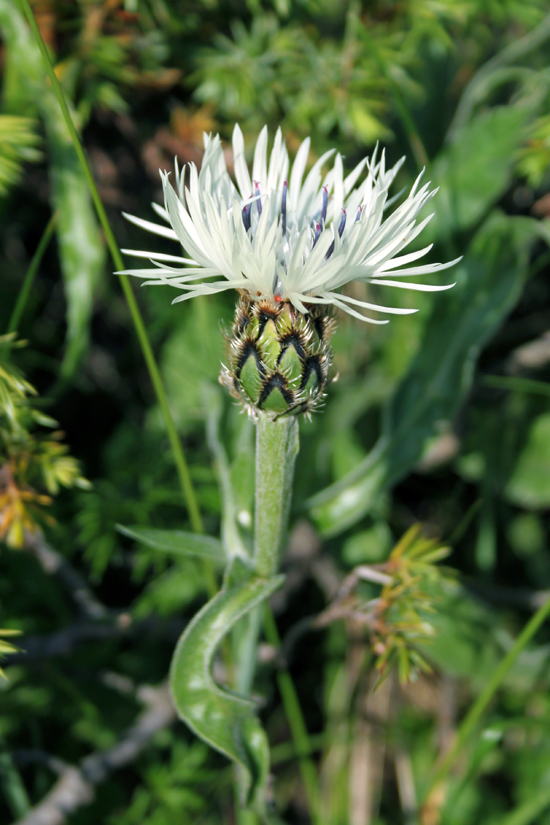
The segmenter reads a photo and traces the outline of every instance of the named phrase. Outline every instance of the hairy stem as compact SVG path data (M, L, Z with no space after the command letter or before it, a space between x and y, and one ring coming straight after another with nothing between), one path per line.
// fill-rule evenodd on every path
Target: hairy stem
M257 422L256 443L256 480L255 513L254 565L258 576L270 579L278 570L280 553L287 526L291 495L295 459L299 448L298 423L294 416L281 417L273 421L261 413Z
M276 574L279 567L281 551L286 533L291 497L294 466L299 447L298 423L296 417L290 416L272 420L261 414L257 424L256 441L256 484L254 562L258 575L269 578ZM315 767L308 755L312 750L304 718L291 676L286 669L279 669L277 676L278 686L296 750L313 822L317 822L317 776ZM255 664L258 630L256 623L259 619L259 615L251 615L246 644L247 655L241 660L243 671L240 682L250 688ZM279 648L280 640L275 621L269 606L265 604L264 621L264 630L269 643Z

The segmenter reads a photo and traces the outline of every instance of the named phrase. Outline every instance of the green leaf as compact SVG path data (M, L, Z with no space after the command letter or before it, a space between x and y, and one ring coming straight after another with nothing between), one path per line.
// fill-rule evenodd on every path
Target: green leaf
M550 412L536 418L529 432L526 443L519 457L518 462L506 487L505 494L508 500L521 507L528 509L543 509L550 506Z
M528 219L507 217L495 211L476 236L465 259L452 272L458 283L451 291L439 297L418 353L394 394L385 407L383 433L373 451L347 476L310 500L309 507L316 524L325 535L335 535L357 521L369 510L373 498L383 489L403 478L416 464L428 439L436 433L439 424L453 419L472 384L475 366L482 347L489 340L518 299L525 277L530 243L538 233L538 224Z
M6 50L5 102L8 109L18 114L22 111L31 115L39 112L45 123L49 157L53 207L58 210L57 233L59 252L67 302L67 345L61 373L66 377L72 375L87 346L93 307L93 300L104 269L105 251L86 182L82 174L74 148L57 101L46 83L41 55L22 15L10 0L0 0L0 26Z
M220 325L220 318L223 314L223 304L217 295L199 297L188 303L178 322L178 326L163 347L161 365L174 418L180 432L185 433L198 429L202 432L206 415L204 392L205 382L212 381L219 372L220 364L224 357L224 340Z
M207 559L223 565L227 561L221 542L213 537L176 530L169 530L146 527L134 526L129 527L118 524L115 528L124 535L150 547L178 556L192 556Z
M430 171L430 177L438 187L436 216L422 236L424 244L429 234L431 240L445 236L454 231L461 231L469 229L482 219L509 186L515 155L524 137L528 120L532 113L528 107L516 105L496 107L476 116L460 131L456 139L439 154Z
M276 590L284 579L280 575L268 580L256 577L239 558L235 558L229 569L222 589L193 619L178 642L171 665L170 682L176 707L181 718L202 739L243 768L243 803L262 807L269 766L269 756L267 738L257 718L253 701L231 693L214 682L211 673L214 656L221 641L235 623Z
M67 378L73 374L88 346L94 299L104 273L105 249L91 202L88 188L69 134L61 115L57 101L53 100L54 106L42 109L46 123L47 139L50 150L50 172L53 206L58 210L57 237L67 305L67 325L66 348L61 370L63 376Z

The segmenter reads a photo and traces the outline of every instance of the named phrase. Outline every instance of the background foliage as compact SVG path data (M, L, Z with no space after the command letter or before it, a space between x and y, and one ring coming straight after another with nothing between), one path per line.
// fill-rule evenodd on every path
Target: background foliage
M218 131L227 140L237 119L250 141L264 124L283 127L291 152L308 133L316 156L336 145L350 167L382 140L391 162L408 155L396 188L409 186L421 167L439 189L429 233L435 261L463 255L453 290L435 297L401 292L391 298L421 311L376 329L342 316L334 342L339 381L331 385L325 411L302 424L285 586L272 603L315 749L322 825L550 823L550 636L544 628L511 670L475 737L467 743L449 783L426 798L432 766L451 741L459 721L550 586L548 511L550 504L550 254L550 20L545 0L381 0L361 3L324 0L35 0L32 5L82 137L120 247L140 247L140 232L121 218L122 210L148 218L150 201L160 199L158 168L201 158L202 131ZM12 315L33 255L53 214L56 234L45 251L16 329L25 346L0 338L0 626L24 632L2 663L0 738L0 822L21 819L45 796L65 767L116 745L151 699L144 686L163 683L177 636L207 595L202 562L116 532L116 524L191 530L160 414L116 276L112 275L85 181L29 30L14 0L0 0L3 93L0 114L1 332L12 332ZM137 292L161 368L208 535L217 537L229 502L245 541L252 522L253 427L214 385L224 350L222 328L233 317L232 295L171 307L166 290ZM369 637L352 613L342 621L302 621L324 615L343 578L358 565L382 563L403 534L418 521L426 534L453 548L449 561L459 575L439 588L431 621L438 633L418 650L434 671L400 687L391 674L377 691ZM235 822L231 768L170 717L138 757L97 784L94 799L71 815L70 822L157 825L176 821L214 824ZM309 822L306 800L274 676L273 649L265 645L256 688L274 754L274 821ZM360 598L373 599L381 588L362 581ZM45 540L23 532L38 523Z

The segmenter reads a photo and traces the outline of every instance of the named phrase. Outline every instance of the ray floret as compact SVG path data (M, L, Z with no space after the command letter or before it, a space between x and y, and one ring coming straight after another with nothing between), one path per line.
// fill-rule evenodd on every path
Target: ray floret
M147 284L165 284L181 290L174 303L200 295L235 289L252 301L275 303L288 302L304 314L314 305L331 305L370 323L388 323L369 314L407 314L416 310L383 306L341 294L341 287L352 281L423 291L440 291L453 285L422 284L401 279L436 273L453 266L456 262L408 265L428 254L432 245L403 254L432 217L417 218L437 192L419 175L404 201L387 216L389 189L405 159L386 170L385 153L376 149L370 159L365 158L346 177L341 156L332 150L322 155L305 175L310 145L309 137L301 144L291 168L281 129L277 131L269 158L267 126L258 135L251 171L246 163L243 134L236 124L233 135L234 180L229 175L220 138L204 135L205 151L200 171L193 162L180 169L176 166L174 186L166 172L161 171L165 206L154 205L155 212L165 222L160 224L127 215L132 223L157 235L179 241L184 252L182 256L125 249L126 254L150 259L151 268L127 269L124 273L144 278ZM329 160L333 165L324 176L322 171Z

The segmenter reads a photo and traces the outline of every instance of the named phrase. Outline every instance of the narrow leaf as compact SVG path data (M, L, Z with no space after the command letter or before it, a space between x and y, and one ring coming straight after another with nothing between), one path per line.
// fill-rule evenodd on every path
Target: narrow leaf
M222 564L226 563L226 557L221 542L213 537L176 530L169 530L136 526L117 525L117 530L124 535L150 547L178 556L188 556L198 557Z
M41 55L22 15L11 0L0 0L0 28L6 49L5 106L10 111L34 115L38 112L45 122L49 158L53 205L58 210L57 233L60 259L67 301L67 346L61 372L67 377L73 373L87 345L93 308L93 300L104 269L105 252L85 179L82 174L70 136L57 102L52 92L46 85Z

